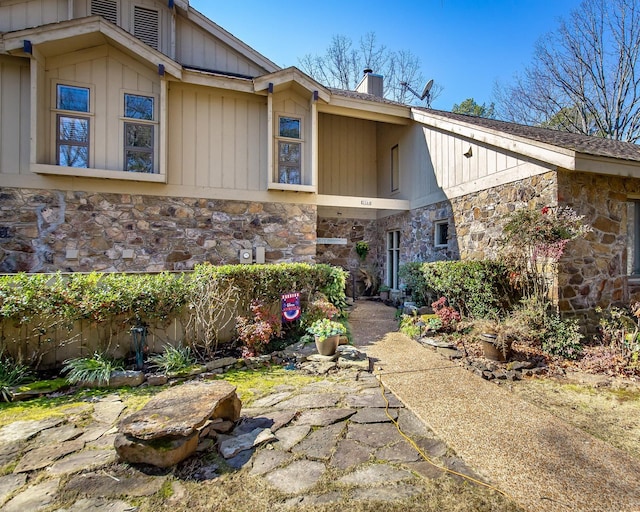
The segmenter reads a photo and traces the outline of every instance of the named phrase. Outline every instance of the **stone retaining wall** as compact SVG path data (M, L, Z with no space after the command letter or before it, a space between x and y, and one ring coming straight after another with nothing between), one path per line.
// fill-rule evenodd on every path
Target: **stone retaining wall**
M2 188L0 192L0 272L99 271L143 271L190 270L198 263L207 261L214 264L237 263L239 250L266 247L266 262L314 262L316 252L316 206L310 205L166 197L138 195Z

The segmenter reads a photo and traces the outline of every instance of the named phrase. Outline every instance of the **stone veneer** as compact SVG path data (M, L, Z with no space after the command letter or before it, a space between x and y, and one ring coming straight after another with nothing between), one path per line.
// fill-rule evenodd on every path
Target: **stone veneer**
M143 271L188 270L201 261L216 264L239 262L239 249L251 249L258 246L266 247L266 262L314 262L316 252L316 206L308 205L119 194L4 188L0 191L0 272L99 271ZM67 259L68 250L78 250L78 259ZM122 258L124 250L133 250L133 259Z
M384 254L384 245L380 245L377 235L377 220L369 220L338 217L334 218L326 218L318 217L317 238L342 238L347 240L347 245L333 244L317 244L316 263L326 263L339 266L350 272L350 277L347 287L347 295L352 297L354 280L356 284L356 294L361 294L364 290L362 277L358 269L368 267L375 272L382 273L378 262L380 253ZM355 246L358 241L369 241L370 250L365 260L361 261L356 252Z

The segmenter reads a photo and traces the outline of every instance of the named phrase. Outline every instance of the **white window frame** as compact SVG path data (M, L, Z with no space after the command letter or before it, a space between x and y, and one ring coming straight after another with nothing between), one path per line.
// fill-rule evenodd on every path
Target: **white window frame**
M302 116L283 113L278 113L275 117L276 121L274 141L274 175L272 178L277 185L289 185L295 187L299 187L305 185L305 170L304 166L305 150L305 140L303 136L304 132L304 119ZM300 183L280 182L280 144L298 144L300 149L300 162L299 167L300 179ZM280 123L281 119L293 119L299 121L300 127L300 138L288 137L280 135Z
M393 290L399 290L399 281L400 251L401 234L400 230L393 230L386 233L386 251L387 255L386 262L386 285Z
M640 280L640 199L629 199L627 203L627 275L635 280Z
M444 248L448 247L449 235L449 220L443 220L441 221L436 221L434 224L434 247L439 248ZM446 241L442 243L443 237ZM442 231L446 231L444 235Z
M132 90L122 89L120 95L120 106L121 110L120 123L120 137L119 139L122 143L122 147L120 167L126 173L146 175L159 173L159 152L158 148L159 134L159 124L158 120L159 102L159 98L157 94ZM125 169L126 163L125 124L132 124L149 125L153 127L153 148L151 152L153 165L151 173L135 171L129 171ZM153 120L147 120L125 117L125 99L127 95L131 95L152 98L153 100Z
M399 145L397 144L391 148L390 164L391 168L391 193L394 194L400 192L400 180L399 157Z

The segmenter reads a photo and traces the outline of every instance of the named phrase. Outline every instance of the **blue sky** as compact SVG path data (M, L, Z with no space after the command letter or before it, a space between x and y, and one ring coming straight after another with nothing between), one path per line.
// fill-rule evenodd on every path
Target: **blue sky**
M298 58L308 53L323 54L334 34L349 35L354 41L367 32L374 31L381 42L391 49L409 49L420 58L425 79L432 78L445 89L431 106L449 111L453 104L472 96L478 103L490 102L495 81L509 82L514 73L522 70L531 60L536 41L557 27L560 16L566 19L578 7L581 0L397 0L393 1L327 0L321 2L299 1L220 1L190 0L191 5L228 31L282 67L299 65Z

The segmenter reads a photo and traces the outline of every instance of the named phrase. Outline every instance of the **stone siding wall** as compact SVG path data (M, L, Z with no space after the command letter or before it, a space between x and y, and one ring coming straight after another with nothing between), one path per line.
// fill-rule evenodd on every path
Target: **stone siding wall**
M0 192L0 272L101 271L143 271L188 270L198 263L209 262L214 264L237 263L239 250L266 247L266 262L314 262L316 253L316 206L303 205L135 195L3 188ZM78 252L77 258L66 258L69 250ZM127 250L134 252L132 258L123 258Z
M317 244L317 254L316 259L317 263L325 263L339 266L350 272L350 276L347 286L347 296L353 296L355 281L356 296L364 292L363 277L359 269L368 269L380 275L380 270L378 266L379 254L384 254L384 245L381 245L377 235L377 224L376 220L345 218L318 218L317 238L343 238L347 240L347 245L333 244ZM356 253L355 247L358 241L367 241L371 249L363 262Z
M564 316L573 316L589 327L589 332L594 332L597 325L597 315L593 308L598 306L605 308L611 305L627 304L640 298L639 290L629 287L627 276L627 203L629 196L638 197L640 193L640 179L573 172L559 172L559 204L571 207L579 214L585 216L585 221L592 226L593 232L588 234L585 239L574 241L567 246L567 257L561 263L559 275L560 308Z

